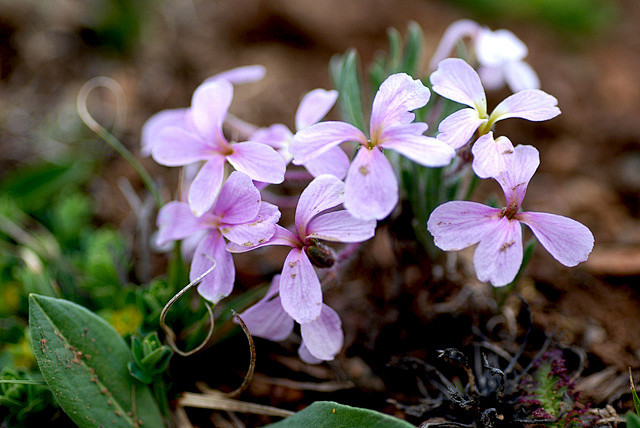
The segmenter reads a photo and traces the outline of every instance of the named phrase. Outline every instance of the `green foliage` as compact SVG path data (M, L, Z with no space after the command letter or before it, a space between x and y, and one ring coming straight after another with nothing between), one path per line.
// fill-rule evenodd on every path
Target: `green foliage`
M144 21L145 14L149 7L149 1L115 0L92 0L90 9L91 13L84 34L85 40L91 44L127 56L135 47L139 40Z
M627 428L640 428L640 417L637 415L632 413L628 413L626 416L626 420Z
M129 376L127 365L132 357L123 339L106 321L82 307L65 300L30 294L29 318L32 344L41 372L59 404L68 416L81 427L98 426L163 426L162 418L148 388Z
M343 119L366 133L362 102L362 82L360 76L360 68L358 55L356 49L350 49L343 55L337 55L332 58L330 64L330 72L333 83L339 93L339 97L338 101L341 111Z
M167 370L173 351L167 346L162 344L156 332L151 332L142 339L137 336L132 336L131 341L131 346L133 361L128 362L128 367L130 374L141 382L147 384L151 384L154 378L160 375Z
M280 428L315 427L332 428L355 427L380 428L409 428L414 426L404 421L372 410L353 407L329 401L323 401L321 402L316 402L303 410L279 422L267 426L271 428Z
M26 370L6 368L0 372L0 407L4 407L8 415L5 419L6 424L14 421L23 422L31 415L42 411L56 404L55 403L52 396L46 385L38 379L33 379Z

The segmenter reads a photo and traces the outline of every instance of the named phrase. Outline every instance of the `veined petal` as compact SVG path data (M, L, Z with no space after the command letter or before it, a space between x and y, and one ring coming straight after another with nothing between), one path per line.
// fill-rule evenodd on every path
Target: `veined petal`
M474 155L472 166L475 173L481 178L497 177L507 170L507 162L506 157L514 155L514 146L508 138L501 136L495 139L493 137L493 132L490 132L477 139L472 148L473 157Z
M365 220L354 217L352 214L345 210L341 210L335 212L325 213L314 218L309 224L307 228L307 238L314 238L336 242L360 242L365 241L373 237L375 233L376 224L376 220Z
M479 63L484 66L500 66L509 62L522 60L529 53L526 45L509 30L500 30L492 31L488 29L483 29L478 35L475 45L476 52Z
M265 202L261 202L258 216L247 222L231 224L222 222L220 225L220 230L224 236L232 242L245 247L252 247L267 242L274 235L276 228L276 223L279 221L281 214L276 206Z
M459 41L466 37L474 38L481 28L479 24L471 20L458 20L449 25L449 26L446 30L430 63L429 71L435 70L440 62L449 56Z
M484 235L481 240L475 251L474 258L474 265L479 280L484 282L489 281L495 286L503 286L508 284L513 281L521 266L523 257L522 230L520 223L516 220L510 220L506 217L502 217L492 232Z
M191 184L188 194L188 203L195 215L199 217L209 210L214 203L221 187L224 173L224 157L219 156L206 162L202 167Z
M276 150L287 164L291 161L292 157L289 151L289 144L293 136L290 130L284 124L274 124L267 128L261 128L252 134L249 141L266 144Z
M228 144L222 132L222 124L225 118L233 96L233 86L227 81L223 79L201 84L193 94L191 108L190 110L194 125L198 131L205 139L218 147L223 147Z
M337 100L338 92L334 90L315 89L306 94L301 101L296 113L295 122L296 130L299 131L307 127L318 123L331 109Z
M240 314L240 318L244 321L252 335L274 341L280 341L285 339L292 333L294 326L294 320L283 310L280 297L273 297L278 293L279 287L280 275L276 275L273 279L270 287L266 295L258 302Z
M331 175L321 175L313 180L304 190L300 196L295 213L295 223L298 236L303 240L307 233L307 226L312 219L321 212L339 205L344 202L345 192L344 190L345 186L341 180Z
M315 320L320 315L322 308L322 291L320 282L314 269L310 261L304 251L298 248L294 248L289 253L284 263L282 273L280 285L280 295L283 307L288 314L296 321L301 324Z
M432 73L430 78L433 91L444 97L476 109L481 117L486 115L486 96L479 77L473 68L463 60L458 58L449 58L440 62L436 71Z
M586 261L594 246L594 237L590 230L582 224L572 219L554 214L534 212L523 212L516 214L515 218L530 227L536 237L555 259L564 265L571 267L576 265L581 262Z
M484 119L479 118L478 113L474 108L465 108L455 112L447 117L439 124L438 129L439 133L437 139L446 143L454 149L457 149L466 145L479 127L488 121Z
M203 83L210 83L219 80L225 80L233 84L238 84L255 82L263 79L266 73L266 68L261 65L251 65L247 66L243 66L239 67L219 73L205 80Z
M192 261L195 252L197 247L209 232L209 230L201 230L187 237L182 240L180 248L183 260L186 261Z
M201 217L196 217L185 202L172 201L162 207L159 212L157 218L157 225L159 229L157 236L157 244L161 246L170 241L183 239L201 230L208 228L207 222L212 217L210 213L206 213Z
M398 198L398 183L392 166L379 148L369 149L365 147L361 147L351 165L347 174L345 185L345 208L357 218L379 220L388 216L397 204Z
M348 157L340 147L333 147L325 152L302 165L315 177L325 174L330 174L342 180L345 176L350 162Z
M505 78L512 92L516 93L528 89L540 89L540 82L536 72L534 70L529 64L524 61L515 61L506 64L504 67Z
M294 135L289 147L289 151L294 157L293 163L297 165L306 163L317 156L344 142L351 141L358 142L364 145L368 143L367 137L357 128L347 123L341 122L330 121L328 122L322 122L303 129Z
M308 364L318 364L324 361L312 355L308 349L303 341L300 346L298 352L299 356L301 360Z
M493 123L504 119L517 117L532 121L542 121L554 118L561 113L557 105L557 99L541 90L535 89L528 89L519 92L508 97L499 104L492 112L489 120Z
M188 129L186 116L187 116L188 109L180 108L182 109L172 109L160 111L149 118L142 127L141 134L141 154L144 156L149 156L152 152L152 148L156 141L158 132L165 128L171 126L186 129Z
M527 190L528 184L540 164L539 153L533 146L525 145L517 145L513 151L514 153L504 158L506 163L506 171L495 178L502 188L505 195L506 203L509 208L514 202L518 208L521 206Z
M252 245L247 245L247 246L235 243L232 241L227 244L227 250L232 253L242 253L266 246L275 245L295 247L294 248L302 247L302 243L298 238L298 237L288 230L278 225L275 225L275 231L272 237L268 241L251 246Z
M444 251L457 251L478 243L485 235L489 234L497 227L502 213L499 209L489 207L479 203L466 201L451 201L438 206L431 214L427 224L427 228L434 238L434 244Z
M415 162L428 167L440 167L448 165L455 156L455 149L446 143L435 138L421 135L403 133L402 127L390 132L385 132L384 142L379 145L383 148L393 150L399 153Z
M415 110L422 107L428 103L430 96L430 90L418 79L414 79L410 76L404 73L398 73L390 76L382 83L374 98L372 108L372 113L370 123L370 129L372 140L386 128L390 126L408 124L414 120L415 116L411 111Z
M202 160L208 159L216 155L213 147L197 135L178 127L170 126L160 129L156 135L155 141L151 148L154 160L160 164L167 166L178 166L187 165Z
M284 174L286 166L281 156L271 147L264 144L253 142L244 142L232 145L233 154L227 156L227 161L237 170L243 172L253 179L256 180L269 183L280 183L284 181Z
M341 321L338 314L327 305L322 305L322 310L318 318L307 323L301 324L301 336L306 347L313 356L322 360L333 360L343 346L343 333L341 327Z
M260 193L249 176L241 172L233 171L223 186L217 200L213 211L221 218L224 223L231 224L237 224L251 221L256 217L259 211L261 202L261 197Z
M224 239L218 231L216 230L210 232L201 242L196 249L191 265L190 274L190 280L193 281L208 270L214 263L211 259L215 260L215 267L212 272L204 278L198 286L197 289L201 296L215 304L230 294L233 289L235 278L235 270L231 254L226 251Z

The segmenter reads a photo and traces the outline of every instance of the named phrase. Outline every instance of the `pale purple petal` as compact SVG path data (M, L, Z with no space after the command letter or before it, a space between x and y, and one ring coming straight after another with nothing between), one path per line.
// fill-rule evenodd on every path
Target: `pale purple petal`
M522 229L520 223L516 220L508 220L507 217L502 217L497 225L491 233L485 234L476 249L474 256L474 265L478 279L484 282L489 281L495 286L503 286L508 284L513 281L521 266L523 257L522 234Z
M484 236L491 233L497 226L500 220L502 213L500 209L489 207L475 202L463 201L451 201L438 206L431 214L427 224L427 228L434 238L434 244L444 251L457 251L478 243Z
M515 218L524 223L531 228L536 237L555 259L564 265L571 267L576 265L581 262L586 261L594 246L594 237L590 230L582 224L572 219L554 214L534 212L524 212L516 214Z
M260 193L249 176L241 172L233 171L222 187L214 208L213 212L221 218L224 223L233 224L248 222L254 219L257 215L260 208L261 201L261 197Z
M282 157L271 147L264 144L253 142L244 142L232 145L233 154L227 156L227 161L237 170L243 172L253 179L256 180L269 183L280 183L284 181L284 175L286 166Z
M382 83L374 98L370 123L371 140L375 140L380 133L387 127L396 125L409 124L414 120L415 116L411 111L415 110L422 107L428 103L430 96L430 90L418 79L414 79L410 76L404 73L398 73L390 76Z
M403 127L389 128L385 131L383 143L379 144L382 148L393 150L421 165L431 167L440 167L448 165L455 156L455 149L443 141L430 137L422 135L416 135L404 132Z
M240 318L244 321L252 335L274 341L280 341L285 339L292 333L294 326L294 321L284 310L282 306L280 297L273 297L278 293L279 287L280 275L276 275L273 279L272 283L266 295L257 303L240 314Z
M481 28L479 24L474 21L468 20L458 20L449 25L445 32L435 53L431 60L429 67L429 71L435 70L440 62L444 59L450 56L459 41L466 37L475 38L476 35Z
M312 356L322 360L333 360L343 346L343 334L339 315L327 305L322 305L322 310L320 316L316 319L307 323L301 324L301 335L305 346Z
M181 128L171 126L163 128L156 134L156 138L152 147L152 155L155 161L162 165L171 166L178 166L187 165L202 160L208 159L216 155L214 147L200 137Z
M276 224L274 234L268 241L251 246L252 245L243 245L230 242L227 245L227 251L234 253L242 253L266 246L277 245L298 248L302 247L302 242L290 231Z
M476 110L472 108L465 108L455 112L444 119L438 126L439 133L436 138L446 143L454 149L457 149L467 144L478 128L482 125L487 122L487 119L480 119Z
M477 139L472 148L473 157L474 155L472 166L476 175L481 178L485 178L496 177L507 170L507 161L506 157L512 156L514 152L514 146L508 138L501 136L495 139L493 137L493 132L490 132Z
M295 134L289 146L289 152L293 155L294 159L293 163L297 165L303 164L308 162L315 157L344 142L350 141L357 142L366 145L368 141L367 137L357 128L350 124L342 122L328 121L330 122L322 122L303 129Z
M141 154L144 156L149 156L152 152L152 148L156 141L159 131L170 126L182 128L188 128L186 118L188 109L180 108L182 109L173 109L160 111L149 118L142 127L141 134Z
M341 210L335 212L325 213L314 218L309 224L307 228L307 238L314 238L336 242L360 242L365 241L373 237L375 233L376 224L376 220L365 220L357 218L347 211Z
M324 361L318 358L317 358L311 354L307 347L306 347L304 342L302 342L299 348L298 353L302 361L309 364L318 364Z
M371 149L361 147L351 165L347 174L345 185L345 208L355 216L362 219L382 219L388 216L397 204L398 198L398 182L391 164L381 151L377 148Z
M505 83L505 66L483 66L479 66L477 71L481 79L482 84L486 90L497 90L503 87Z
M529 182L540 164L539 153L533 146L525 145L519 145L514 148L514 153L505 158L506 164L506 171L495 178L502 188L505 195L507 207L515 203L518 208L521 207Z
M486 115L486 97L479 77L475 70L463 60L458 58L449 58L440 62L436 71L431 74L430 78L433 91L444 97L476 109L481 116Z
M201 230L183 239L180 246L181 254L184 261L191 261L195 252L197 247L200 243L209 232L208 230Z
M199 231L209 227L207 223L213 216L207 212L201 217L196 217L185 202L172 201L162 207L159 212L157 218L158 233L156 238L157 240L157 245L161 246L170 241L183 239Z
M191 112L193 122L200 135L217 146L224 146L228 145L222 131L222 124L225 118L233 96L233 86L227 80L216 80L208 83L204 83L197 88L192 97Z
M266 71L265 67L261 65L252 65L248 66L243 66L222 72L211 77L205 80L203 83L210 83L219 80L225 80L233 84L249 83L258 81L265 77Z
M315 89L304 96L296 112L295 122L296 130L299 131L318 122L326 115L336 102L338 96L338 92L334 90Z
M302 165L315 177L325 174L330 174L340 179L344 178L348 169L350 162L349 158L340 147L334 147Z
M508 97L504 100L495 108L491 114L490 119L492 123L509 118L521 118L532 121L544 121L555 117L561 113L557 105L557 99L541 90L535 89L527 89L519 92Z
M540 82L536 73L530 65L523 61L515 61L506 64L504 67L504 72L505 78L510 88L514 93L528 89L540 89Z
M190 207L196 216L200 216L210 209L214 203L221 187L224 173L224 157L220 156L206 162L200 170L191 184L188 193L188 202Z
M500 66L509 62L522 60L528 53L527 46L509 30L500 30L492 31L488 29L483 29L478 35L475 45L475 49L478 61L481 65L492 66Z
M230 294L233 289L235 277L235 269L231 254L226 251L224 237L216 230L210 232L201 242L196 249L191 265L190 274L190 281L194 280L203 274L213 266L215 259L215 268L202 280L197 289L201 296L215 304Z
M284 263L282 273L280 285L280 295L283 307L288 314L294 318L294 320L301 324L312 321L320 315L322 308L322 290L320 282L314 269L310 261L304 251L298 248L294 248L289 253Z
M262 201L258 215L248 222L236 224L220 223L220 230L227 239L244 247L251 247L262 244L270 240L274 235L276 228L276 223L279 221L281 213L276 206Z
M298 235L302 240L306 236L308 223L318 214L328 209L336 207L344 202L345 194L345 185L341 180L331 175L321 175L313 180L304 190L300 196L295 213L295 224Z
M252 134L249 141L266 144L276 150L287 164L291 161L292 157L289 151L289 144L293 136L290 130L284 124L274 124L267 128L261 128Z

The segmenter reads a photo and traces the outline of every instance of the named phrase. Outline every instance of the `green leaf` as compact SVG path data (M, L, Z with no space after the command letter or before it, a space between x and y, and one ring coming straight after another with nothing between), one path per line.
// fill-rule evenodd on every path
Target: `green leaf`
M420 26L415 22L410 22L407 32L403 58L402 70L412 76L417 76L419 72L420 63L424 45L424 37Z
M163 427L163 420L149 390L143 384L135 382L128 372L127 364L131 359L131 355L124 341L106 321L79 305L65 300L31 294L29 298L29 305L32 347L43 376L61 407L74 422L82 427L108 426L129 427L141 425L148 427ZM135 409L133 405L132 394L135 394Z
M640 428L640 417L637 415L632 413L628 413L626 416L626 420L627 428Z
M312 405L297 413L279 422L267 426L273 428L321 427L328 428L357 427L378 428L414 428L414 426L402 420L375 411L343 405L335 402L325 401L312 403Z
M344 120L352 124L364 132L365 132L362 102L362 85L360 77L359 62L359 58L357 53L354 49L350 49L343 56L337 55L332 58L330 64L330 72L334 85L339 93L339 103Z

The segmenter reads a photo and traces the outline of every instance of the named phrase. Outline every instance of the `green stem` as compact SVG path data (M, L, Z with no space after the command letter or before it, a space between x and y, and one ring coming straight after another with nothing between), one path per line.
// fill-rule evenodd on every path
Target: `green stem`
M162 379L160 379L153 382L152 387L153 394L162 414L167 421L171 421L171 415L169 401L168 399L166 385Z
M10 380L2 379L1 381L0 379L0 384L17 384L34 385L38 385L47 386L46 382L42 381L34 380L20 380L18 379L14 380Z

